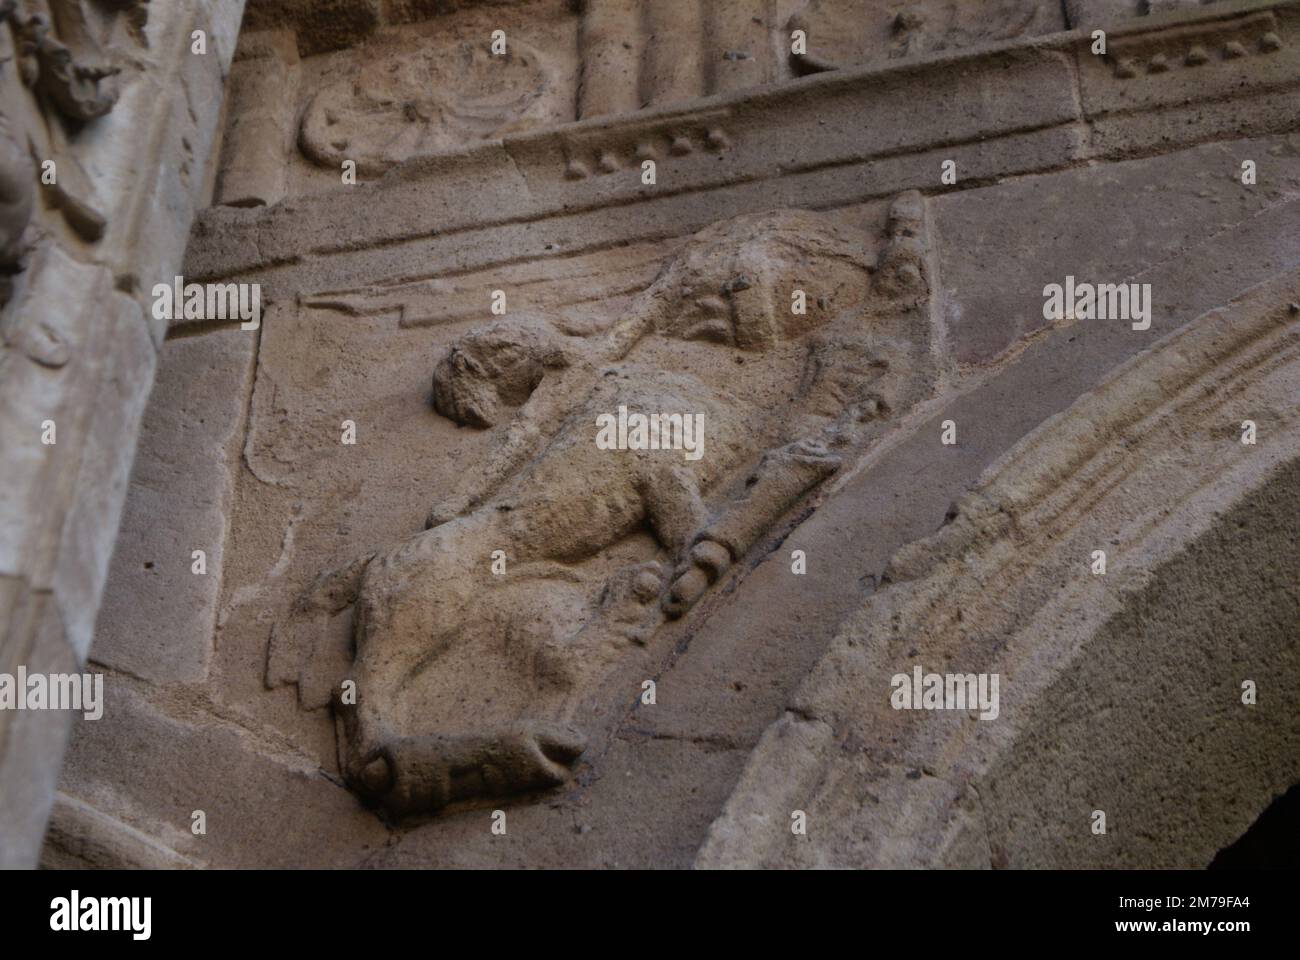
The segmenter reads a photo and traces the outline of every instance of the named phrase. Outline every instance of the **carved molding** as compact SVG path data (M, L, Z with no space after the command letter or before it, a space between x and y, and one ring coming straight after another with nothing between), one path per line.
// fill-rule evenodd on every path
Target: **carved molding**
M1152 35L1117 40L1109 46L1108 57L1114 64L1114 75L1121 79L1132 79L1141 76L1153 76L1189 68L1211 67L1248 57L1278 53L1283 47L1277 17L1270 11L1234 20L1169 30Z
M991 802L1006 788L1007 760L1035 755L1033 744L1060 734L1046 717L1065 695L1078 696L1075 678L1119 643L1130 655L1144 647L1197 670L1225 650L1221 635L1155 614L1162 605L1228 606L1219 596L1244 595L1261 611L1270 585L1293 583L1294 557L1256 554L1250 521L1269 527L1271 511L1287 512L1300 475L1299 408L1294 387L1300 362L1300 276L1291 272L1188 324L1116 370L1099 386L1009 449L955 505L939 532L897 550L886 572L886 583L847 624L759 743L695 862L700 867L842 866L891 868L1043 866L1055 859L1113 866L1124 853L1072 845L1066 831L1034 829L1055 815L1018 804L1012 828ZM924 727L889 705L890 676L921 658L1006 677L997 732L955 710L947 723ZM1131 767L1117 776L1109 765L1075 765L1071 780L1106 784L1114 803L1144 793L1146 771L1162 782L1197 767L1216 728L1233 729L1233 723L1197 702L1189 717L1177 700L1167 716L1142 701L1107 703L1121 725L1176 722L1201 728L1194 757L1142 736L1118 755ZM1167 858L1164 867L1200 868L1240 830L1215 819L1205 840L1182 811L1207 802L1199 792L1189 801L1158 800L1198 848L1189 853L1169 835L1153 848L1148 835L1126 837L1123 849ZM1244 821L1286 785L1261 787L1260 780L1288 776L1292 766L1260 764L1258 777L1226 780L1233 810ZM818 810L832 832L817 845L781 844L780 813L798 804ZM1251 663L1273 646L1293 650L1286 594L1278 592L1283 639L1240 627L1230 658ZM1276 444L1265 453L1237 442L1235 423L1256 410L1268 410ZM1203 538L1220 525L1267 574L1205 548ZM1070 576L1099 544L1125 565L1114 577ZM1168 573L1181 559L1197 570L1191 582ZM909 770L927 770L928 791L918 790ZM1275 724L1280 739L1294 743L1295 729ZM1289 490L1288 498L1259 494L1270 485ZM1031 767L1057 773L1039 753ZM1147 589L1164 575L1172 579L1156 594ZM1218 709L1233 710L1236 699L1227 696ZM1217 557L1208 573L1202 557Z

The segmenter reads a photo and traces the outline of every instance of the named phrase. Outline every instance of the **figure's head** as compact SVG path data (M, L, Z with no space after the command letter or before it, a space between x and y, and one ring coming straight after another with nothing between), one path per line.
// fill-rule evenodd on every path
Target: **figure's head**
M919 191L909 191L900 195L891 206L886 229L887 245L879 263L875 278L877 292L884 298L900 306L913 305L929 295L929 283L926 272L926 258L924 212L924 202Z
M866 237L824 215L803 210L783 210L737 217L701 230L675 255L650 292L666 304L660 332L683 339L710 340L748 349L763 349L816 328L837 314L864 305L870 286L870 243ZM803 302L794 310L797 291L803 291Z
M433 376L433 405L438 412L459 423L479 427L489 427L501 420L504 409L522 406L540 382L547 366L555 364L557 355L553 345L554 335L545 323L537 320L509 320L467 333L455 341L436 367Z

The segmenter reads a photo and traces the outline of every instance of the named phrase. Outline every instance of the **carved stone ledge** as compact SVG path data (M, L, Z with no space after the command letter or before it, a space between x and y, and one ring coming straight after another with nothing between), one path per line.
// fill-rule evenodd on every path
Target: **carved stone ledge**
M723 126L709 123L702 117L686 130L674 123L640 126L612 137L606 142L600 137L575 137L566 157L564 170L566 179L584 179L594 172L601 175L617 173L635 167L639 173L640 166L645 160L668 161L667 169L671 168L671 161L701 151L721 154L734 146Z
M1271 11L1234 20L1184 28L1177 28L1147 36L1116 39L1109 44L1108 55L1114 66L1116 78L1129 79L1177 70L1217 65L1252 56L1276 53L1282 49L1278 19Z
M1116 75L1114 64L1089 52L1090 37L1081 30L988 48L822 74L754 93L706 99L680 108L648 111L517 134L452 155L414 160L388 171L384 179L296 199L291 205L255 211L211 210L203 216L192 252L194 272L213 279L253 269L268 283L298 283L293 274L320 276L321 263L293 267L301 258L301 230L319 238L311 253L328 260L364 262L366 247L410 243L411 256L441 245L463 258L477 248L455 239L460 230L486 234L496 224L560 217L571 219L615 205L644 204L665 209L686 193L727 188L780 191L784 203L797 204L801 184L820 179L845 204L934 183L926 164L937 150L958 162L966 181L990 164L995 149L1003 171L1046 170L1091 156L1113 158L1154 150L1160 152L1228 133L1260 135L1295 124L1300 55L1289 39L1300 20L1300 0L1239 0L1183 13L1183 26L1202 38L1250 24L1253 32L1274 21L1286 45L1274 53L1249 57L1250 70L1238 70L1231 61L1177 69L1168 80L1138 84ZM1166 26L1153 30L1139 18L1110 32L1115 44L1161 43ZM497 171L511 199L507 212L497 199L480 201L474 189L487 171ZM644 187L631 168L653 151L662 167L656 187ZM622 219L614 231L633 240L656 221L636 216ZM719 129L735 144L716 152L704 148L710 130ZM362 282L366 267L352 278L334 277L332 287ZM1246 104L1253 104L1249 129L1240 126Z

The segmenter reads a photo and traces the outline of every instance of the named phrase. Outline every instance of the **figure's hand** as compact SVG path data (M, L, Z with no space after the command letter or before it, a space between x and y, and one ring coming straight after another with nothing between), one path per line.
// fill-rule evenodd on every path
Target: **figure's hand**
M677 618L687 612L703 595L709 586L707 574L703 569L697 566L690 566L673 582L668 596L663 603L663 609L669 617Z
M430 511L426 520L425 529L431 529L451 521L469 512L474 505L470 497L463 496L455 496L437 503Z
M829 450L825 443L820 440L805 438L791 444L780 452L787 453L791 461L811 467L824 476L836 471L842 463L842 458Z
M701 539L691 549L688 566L674 581L662 607L670 617L679 617L692 607L704 593L731 565L730 552L721 544L708 539Z

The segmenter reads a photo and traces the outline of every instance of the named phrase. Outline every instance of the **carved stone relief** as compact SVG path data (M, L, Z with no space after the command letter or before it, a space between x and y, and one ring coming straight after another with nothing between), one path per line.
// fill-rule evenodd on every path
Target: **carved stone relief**
M120 67L111 60L128 56L128 48L108 46L125 32L128 43L138 42L147 14L147 0L0 0L0 25L7 25L15 62L6 65L7 73L0 73L0 83L20 82L34 91L51 115L43 131L23 129L15 118L0 116L0 306L9 299L9 277L20 270L25 252L25 233L32 214L38 183L36 159L38 142L50 144L38 159L64 164L64 178L44 181L55 206L81 238L93 242L101 237L105 224L103 212L95 208L90 187L77 159L62 147L85 124L107 114L118 100Z
M804 30L808 40L808 54L790 57L796 73L816 72L886 59L893 59L996 42L1062 28L1059 4L1040 0L989 0L973 4L963 0L933 0L906 4L877 0L807 0L789 19L788 30Z
M0 307L7 303L10 296L10 276L20 270L25 252L24 237L32 215L35 186L35 170L28 152L13 135L8 119L0 115Z
M299 602L292 631L320 631L327 618L353 603L356 705L335 697L344 777L365 799L398 816L435 810L454 800L553 786L563 781L587 740L573 713L586 688L629 648L646 643L667 619L680 617L804 495L837 470L848 454L919 400L933 386L924 211L919 194L905 194L894 202L878 263L868 238L821 215L792 210L744 216L704 229L671 257L654 283L600 328L574 329L560 316L511 319L470 331L452 344L433 372L432 402L440 414L466 426L497 431L487 468L434 504L424 533L323 575ZM597 441L599 417L625 413L696 417L703 459L672 449L609 451ZM587 564L639 533L650 550L613 571ZM788 372L780 401L756 387L776 366ZM511 570L508 578L492 573L488 554L498 549ZM708 373L721 365L741 368L724 379Z
M559 68L550 56L522 40L512 42L503 56L492 55L486 44L462 40L452 44L398 50L366 64L357 76L339 80L314 95L302 119L300 142L304 153L315 162L337 168L345 160L354 160L362 173L376 173L412 157L431 155L481 140L572 118L572 105L565 102Z
M294 35L303 60L300 88L311 93L297 104L298 81L275 87L284 70L265 57L246 54L236 68L236 88L260 89L256 113L292 125L301 154L314 165L335 171L351 160L362 175L377 175L410 159L452 154L484 141L573 121L679 105L704 96L732 93L806 73L982 44L1065 29L1057 0L984 0L980 4L935 0L903 5L893 0L801 1L792 5L731 0L592 0L579 4L543 1L536 4L479 6L349 7L335 18L306 5L254 7L244 42L252 49L273 33ZM282 140L274 131L258 132L261 148L243 142L238 127L252 120L245 110L231 120L233 139L246 156L229 155L234 168L265 164L266 143ZM351 16L362 18L375 42L364 58L325 39ZM575 159L566 172L573 179L627 168L626 160L654 159L648 152L629 159L611 155ZM797 28L808 33L808 54L792 55L789 35ZM240 188L221 201L245 206L266 200ZM683 130L668 152L675 156L700 147ZM708 149L726 149L730 142L721 131L709 131ZM325 178L304 173L297 187L325 188ZM493 49L494 30L502 32L505 53Z
M1198 68L1214 68L1249 57L1277 54L1283 46L1276 17L1267 11L1223 23L1213 23L1191 28L1186 27L1153 36L1117 39L1109 46L1108 55L1116 77L1123 80L1143 78L1149 83L1159 83L1161 74L1173 74L1169 79L1176 83L1187 78L1177 76Z
M1279 447L1238 448L1209 379L1181 385L1174 374L1246 346L1239 385L1268 374L1268 391L1233 393L1232 419L1255 417L1274 436L1294 418L1295 271L1300 268L1295 56L1300 0L1181 7L1160 19L1116 14L1109 58L1091 56L1087 31L1062 32L1080 5L1048 0L587 1L264 0L241 38L217 197L192 239L185 274L197 282L262 284L268 308L259 331L179 322L166 345L95 647L120 696L108 721L77 732L52 854L76 861L81 831L138 841L108 858L224 866L566 866L864 862L881 828L906 838L910 821L884 811L935 810L932 792L967 783L934 749L917 765L897 753L910 720L888 707L888 673L959 650L1001 651L1004 617L1017 619L1015 658L1045 649L1025 598L1067 602L1069 577L1082 577L1098 611L1114 591L1087 570L1086 556L1124 518L1128 545L1148 529L1125 490L1140 465L1144 512L1231 460L1257 465ZM1045 318L1041 290L1070 276L1151 284L1150 325ZM982 510L961 492L1037 427L1061 440L1014 454L1007 495L1041 477L1049 512ZM784 818L811 796L843 814L834 843L793 836ZM1195 405L1171 421L1133 421L1153 397L1192 385ZM67 355L59 326L23 346L44 375ZM203 806L222 830L199 839L174 812ZM900 634L886 614L855 621L878 600L919 626ZM885 651L909 659L876 678L860 662ZM1217 309L1258 288L1260 316ZM1031 537L1050 564L1006 563ZM487 831L488 809L510 814L509 842ZM807 29L810 54L792 59L787 36ZM901 844L884 851L914 865L930 852ZM1130 362L1160 343L1169 368ZM489 52L492 26L506 27L509 55ZM1015 834L1015 812L974 823ZM356 160L360 182L341 188L338 167ZM989 522L975 554L959 534ZM1140 748L1124 747L1122 773L1141 767ZM1057 418L1090 392L1111 399ZM659 164L655 186L637 176L644 159ZM952 729L990 730L956 710ZM194 548L206 550L207 577L189 567ZM1124 392L1098 387L1123 367ZM1186 326L1208 339L1169 339ZM869 809L866 794L901 801Z
M66 118L75 122L84 122L102 116L112 109L119 95L114 79L120 72L120 66L108 62L105 46L121 25L138 33L143 27L148 0L33 0L20 4L14 0L9 6L20 36L21 71L25 83L36 88Z

